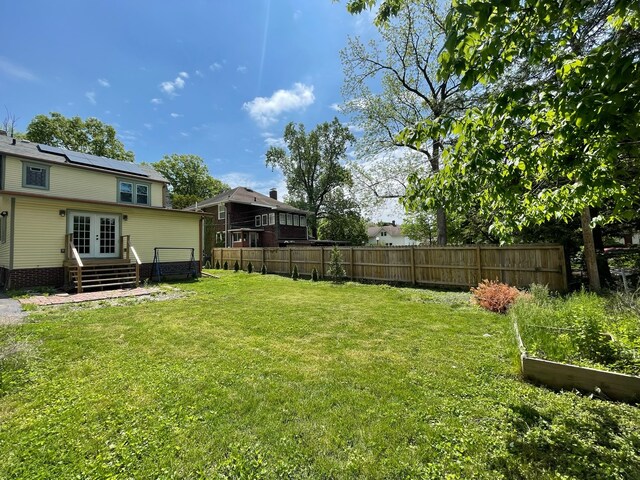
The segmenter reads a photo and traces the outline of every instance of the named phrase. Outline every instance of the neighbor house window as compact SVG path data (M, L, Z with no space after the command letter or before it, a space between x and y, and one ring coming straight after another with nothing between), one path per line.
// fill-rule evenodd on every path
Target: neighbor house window
M299 226L299 215L293 215L293 225L295 226Z
M268 225L268 216L267 214L263 214L262 217L262 225L264 226Z
M291 213L288 213L287 216L287 225L293 225L293 217Z
M234 243L239 242L242 240L242 234L239 232L234 232L233 235L233 241Z
M218 205L218 219L220 220L224 220L226 215L226 209L224 205Z
M387 232L385 231L381 231L380 234L380 236L387 236Z
M275 225L275 213L270 213L269 216L269 225Z
M150 205L150 188L149 184L122 180L118 180L118 201L122 203L128 203L142 205Z
M49 190L49 166L44 166L39 164L35 164L23 162L23 187L28 188L35 188Z
M259 215L255 216L255 225L256 227L260 227L261 225L261 217L262 216Z
M300 217L300 226L302 227L306 227L306 216L302 215Z
M286 225L286 213L279 213L279 224L282 225Z
M224 232L216 232L216 243L223 242L224 240Z

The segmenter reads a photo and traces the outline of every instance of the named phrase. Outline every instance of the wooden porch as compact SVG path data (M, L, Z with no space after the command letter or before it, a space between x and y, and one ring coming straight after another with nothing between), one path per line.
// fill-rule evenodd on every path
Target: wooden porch
M120 236L120 251L118 257L110 258L81 258L79 253L73 241L73 234L66 234L65 239L65 258L63 262L65 273L65 281L67 288L75 288L78 294L89 289L99 289L134 288L139 286L140 280L140 269L141 261L130 239L130 235Z

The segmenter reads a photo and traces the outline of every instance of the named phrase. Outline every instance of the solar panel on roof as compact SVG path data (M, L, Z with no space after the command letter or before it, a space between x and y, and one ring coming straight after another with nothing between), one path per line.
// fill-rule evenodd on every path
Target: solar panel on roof
M140 176L148 177L150 175L143 170L140 166L132 163L121 161L99 156L67 150L60 148L39 144L38 147L41 151L65 156L69 162L103 169L127 173Z

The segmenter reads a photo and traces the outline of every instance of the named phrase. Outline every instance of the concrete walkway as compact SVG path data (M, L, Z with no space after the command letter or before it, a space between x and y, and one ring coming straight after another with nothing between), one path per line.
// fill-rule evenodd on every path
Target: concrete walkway
M26 317L27 313L22 311L21 303L17 300L11 298L0 292L0 326L17 324L21 323L24 317Z

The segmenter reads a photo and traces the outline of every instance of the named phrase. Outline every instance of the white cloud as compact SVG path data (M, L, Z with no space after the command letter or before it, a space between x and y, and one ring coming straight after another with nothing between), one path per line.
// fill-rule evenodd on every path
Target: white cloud
M286 146L285 142L283 137L275 137L272 133L268 132L263 132L261 135L267 148L274 146L276 147L285 148Z
M152 98L150 102L153 104L158 105L163 103L163 100L159 98Z
M169 115L173 118L179 118L184 116L183 114L173 113L172 113Z
M293 15L293 17L294 21L298 21L301 17L302 15L302 11L300 10L296 10Z
M228 184L232 188L243 186L268 196L271 188L276 188L278 192L278 196L279 200L282 200L286 194L286 183L282 175L278 173L275 178L267 179L257 179L251 175L244 172L231 172L220 176L214 175L217 178Z
M247 67L243 65L241 65L237 67L237 72L241 73L243 74L247 72Z
M38 80L36 76L28 70L18 65L14 64L5 58L0 57L0 73L21 80L34 81Z
M292 89L286 90L278 90L269 97L257 97L249 102L245 102L242 108L247 111L253 120L260 126L264 128L278 121L278 116L285 112L303 110L308 106L314 103L315 97L313 93L314 87L299 83L295 83Z
M91 91L92 92L87 92L86 91L85 96L89 101L90 103L94 105L97 103L95 98L96 96L95 92Z
M189 133L184 132L180 132L180 135L183 137L189 137Z
M331 109L338 112L342 112L342 106L340 104L334 103L330 105L330 107Z
M160 84L160 90L166 94L171 96L176 95L176 91L184 88L185 84L185 79L189 79L189 75L185 72L180 72L174 81L165 81Z
M148 130L152 130L153 127L152 124L148 123L144 123L143 126Z
M110 87L110 83L107 79L103 79L101 78L97 80L100 86L107 88Z
M215 62L208 66L211 71L217 71L222 69L223 68L222 64L218 63L219 62Z
M204 75L200 70L196 70L195 72L196 76L200 77L204 77Z

